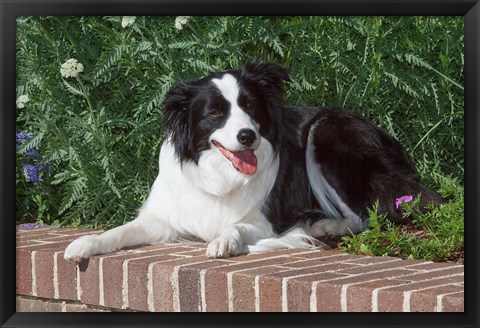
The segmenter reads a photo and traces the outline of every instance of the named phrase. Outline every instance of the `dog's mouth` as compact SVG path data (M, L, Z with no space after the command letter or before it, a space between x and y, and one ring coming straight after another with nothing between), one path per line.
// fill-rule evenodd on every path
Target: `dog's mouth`
M255 173L257 168L257 159L254 153L254 149L247 149L242 151L238 151L234 152L227 149L217 141L213 140L212 142L223 155L227 159L231 162L234 168L238 171L244 174L250 175Z

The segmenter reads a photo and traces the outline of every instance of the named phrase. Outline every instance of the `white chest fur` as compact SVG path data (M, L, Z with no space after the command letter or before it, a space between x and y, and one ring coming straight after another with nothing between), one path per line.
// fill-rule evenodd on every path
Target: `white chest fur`
M236 171L217 149L213 148L203 152L200 157L198 165L192 162L185 162L182 166L174 153L174 149L170 142L165 141L160 152L159 169L159 175L155 181L150 194L141 211L146 211L181 234L194 235L208 242L216 238L228 226L252 218L248 216L252 213L263 216L255 219L266 220L261 213L260 209L273 186L278 171L279 159L273 152L271 144L263 137L258 148L255 152L258 162L258 168L256 173L252 175L246 175Z

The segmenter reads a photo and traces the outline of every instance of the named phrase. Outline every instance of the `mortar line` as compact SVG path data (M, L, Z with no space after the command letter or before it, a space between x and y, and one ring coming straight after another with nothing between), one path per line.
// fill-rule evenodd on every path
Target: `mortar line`
M458 292L452 292L439 295L437 295L436 300L436 304L434 308L434 312L443 312L443 298L446 296L456 294L461 292L456 291Z
M255 312L260 312L260 298L259 281L260 277L258 274L255 278L254 283L255 301Z
M176 312L180 312L181 310L180 302L179 285L179 270L182 268L201 263L205 263L205 261L204 260L196 262L179 265L174 267L173 272L171 277L171 281L173 289L173 311Z
M76 266L76 275L77 293L77 300L81 301L82 291L80 277L81 277L80 273L80 269L78 263Z
M148 308L150 312L154 312L155 310L154 300L153 293L153 264L155 263L150 263L148 267L147 278L147 300Z
M350 286L381 280L386 278L378 278L376 279L375 279L346 284L342 285L341 290L341 296L340 300L342 312L346 312L348 311L347 306L347 291ZM397 267L386 268L388 269L370 271L366 274L374 273L378 273L396 270L399 268ZM395 277L402 277L414 275L419 273L408 273L401 275ZM353 276L351 277L360 276L365 273L361 273L359 274L353 274ZM334 280L339 279L337 278L335 279L331 279L329 280Z
M129 305L128 284L128 265L129 259L123 261L122 266L123 279L122 280L122 296L123 302L122 309L127 309Z
M37 289L36 272L36 268L35 263L36 255L37 251L32 251L31 254L31 260L32 274L31 272L32 278L32 294L33 296L37 296Z
M103 263L104 259L102 256L99 260L99 305L104 306L105 306L104 291L103 267Z
M206 299L205 280L205 278L206 270L201 270L200 273L200 285L201 303L201 312L206 312L206 306L207 308Z
M416 289L417 290L405 291L403 293L403 304L402 311L405 312L410 312L411 296L411 294L417 292L426 290L433 289L440 287L448 286L452 284L450 283L446 283L440 285L432 286ZM452 293L456 293L458 292L454 292Z
M58 272L58 254L63 253L63 251L59 252L55 252L53 255L53 283L54 295L54 299L59 299L59 291Z
M392 287L401 286L397 284L391 284L393 285L384 286L377 288L372 291L371 300L371 312L378 312L378 293L383 290L387 289ZM424 282L441 279L464 275L462 274L464 273L456 273L458 274L454 274L445 276L436 277L432 279L427 279L412 282L414 283L419 283ZM413 283L411 282L404 282L406 283L401 285L408 285L406 284ZM376 281L374 280L372 281L365 281L367 282L371 282ZM380 280L382 279L377 279Z

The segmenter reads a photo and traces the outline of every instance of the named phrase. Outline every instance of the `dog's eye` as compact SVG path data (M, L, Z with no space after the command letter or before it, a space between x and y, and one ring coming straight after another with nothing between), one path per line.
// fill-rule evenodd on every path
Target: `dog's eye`
M223 116L223 112L221 110L217 109L213 109L213 111L212 109L210 113L211 115L211 116L215 117L219 117Z
M249 101L246 103L246 107L247 109L251 109L255 106L255 102L251 101Z

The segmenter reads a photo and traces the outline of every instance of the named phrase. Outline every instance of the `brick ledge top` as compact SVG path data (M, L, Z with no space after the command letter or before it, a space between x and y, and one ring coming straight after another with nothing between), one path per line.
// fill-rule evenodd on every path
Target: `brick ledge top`
M205 256L206 244L197 242L170 244L157 244L131 248L92 258L79 264L65 261L63 257L64 248L73 240L81 235L101 233L99 230L72 228L26 227L30 229L17 229L16 264L17 279L16 288L17 295L62 302L75 302L83 306L116 311L248 311L305 312L309 311L380 312L418 311L431 312L464 312L464 266L450 263L435 263L419 260L403 260L391 257L375 257L346 254L336 250L287 249L221 259L212 259Z

